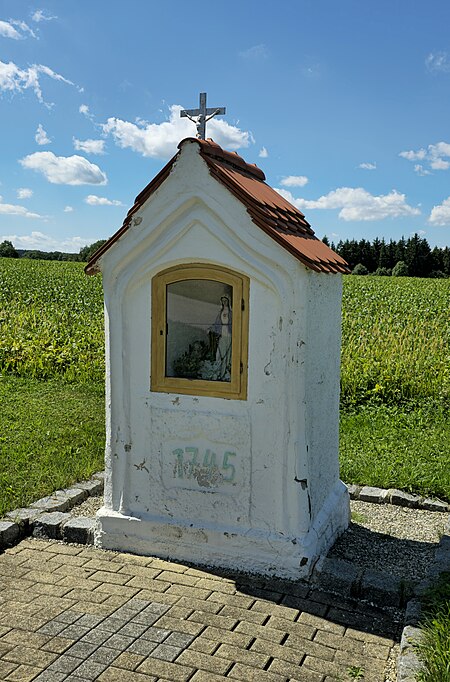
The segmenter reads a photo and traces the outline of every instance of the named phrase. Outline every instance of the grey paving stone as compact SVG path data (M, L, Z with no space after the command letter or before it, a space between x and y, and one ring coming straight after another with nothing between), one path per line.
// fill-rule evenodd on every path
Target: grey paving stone
M134 616L141 612L145 607L139 604L139 600L136 602L132 600L129 600L122 606L117 609L115 613L117 617L129 618L131 614ZM148 607L148 601L147 604Z
M94 628L100 624L104 619L104 617L91 614L85 614L77 621L77 625L81 625L83 627Z
M386 490L375 487L365 486L361 488L359 495L359 499L362 501L378 503L382 503L386 500L387 492Z
M21 530L19 524L9 520L0 520L0 549L6 548L12 546L20 538L21 534Z
M104 471L100 471L93 474L92 479L97 479L103 481L104 481L105 473Z
M93 544L94 532L96 524L95 518L87 517L71 517L64 525L62 529L62 536L65 541L68 542L80 544Z
M68 656L84 659L91 655L98 647L99 645L84 641L80 641L71 646L66 652Z
M158 602L153 602L148 605L148 606L143 613L145 612L154 613L159 615L163 615L171 608L169 605L160 603Z
M431 573L436 575L442 572L450 570L450 547L447 543L443 543L442 539L439 545L435 552L434 563Z
M5 515L5 519L12 521L21 525L26 532L30 524L43 510L38 509L28 508L19 508L9 512Z
M418 508L421 497L417 495L413 495L399 490L394 489L390 489L387 491L388 495L388 499L391 504L412 508Z
M195 636L180 632L172 632L166 640L164 640L164 643L173 646L184 648L188 646L195 638Z
M420 638L420 630L411 626L406 626L403 631L400 644L400 652L397 663L397 682L415 682L417 675L421 668L420 663L415 653L413 643L418 641Z
M108 667L108 663L102 663L91 660L89 657L86 661L82 662L80 666L75 670L75 674L82 677L82 679L89 680L89 682L97 680L101 673Z
M392 606L400 606L402 594L402 582L400 578L389 574L370 570L365 570L361 580L361 597L377 603L383 603Z
M105 630L101 630L97 628L90 631L85 635L84 635L80 641L87 642L94 644L101 645L111 636L111 632Z
M162 643L171 633L171 631L155 627L149 627L143 634L141 637L145 639L159 643Z
M81 503L86 499L89 495L88 491L84 488L80 487L77 484L76 486L69 488L55 491L55 495L63 497L64 496L69 499L69 503L71 507Z
M39 515L33 522L33 536L39 538L47 538L59 540L62 539L62 525L70 519L70 514L58 511L54 511L52 512L46 512Z
M134 638L140 637L147 629L147 625L137 623L129 622L120 629L117 634L122 635L130 636Z
M137 610L131 609L126 606L125 606L118 608L114 613L114 617L122 620L126 622L128 622L135 618L138 612Z
M56 659L48 668L49 671L55 671L64 673L69 674L73 672L80 664L80 658L69 655L63 654Z
M159 645L151 652L150 657L157 658L169 662L173 662L183 649L180 647L171 646L164 643Z
M361 489L361 486L356 485L352 484L347 484L347 488L349 493L350 499L354 500L358 500Z
M355 592L359 589L359 583L362 572L360 568L349 562L338 558L326 558L322 561L315 577L319 580L321 586L328 590L334 591L347 596Z
M97 627L97 629L106 631L112 633L116 633L128 622L124 620L117 618L111 616L107 618L101 623Z
M405 612L404 621L405 625L415 626L419 623L422 611L421 602L419 599L411 599L407 604Z
M450 511L450 507L447 503L440 500L426 498L421 500L420 507L426 510L431 511L436 511L445 512Z
M34 678L34 682L63 682L68 679L66 673L60 672L53 670L48 669L43 672L36 678Z
M128 637L123 635L113 634L109 639L105 641L105 646L115 649L119 651L123 651L136 639L132 637Z
M40 499L30 505L31 508L35 508L40 509L43 511L52 512L65 512L70 508L70 503L67 497L61 496L52 495Z
M120 654L120 652L114 649L109 648L104 646L100 646L96 651L92 653L88 660L92 660L101 663L105 663L109 666Z
M78 624L70 625L61 631L60 636L75 640L76 641L80 639L89 632L89 628L78 626Z
M158 645L158 643L150 640L145 639L141 637L133 642L127 649L127 652L136 654L144 656L149 656L154 650Z
M89 496L98 496L102 494L104 486L102 480L96 479L95 480L83 481L77 483L77 487L83 490L86 490Z
M67 624L65 623L53 620L47 623L37 630L38 634L45 634L54 636L59 635L61 631L67 627Z
M146 601L148 600L143 600L136 597L131 598L127 603L128 608L131 608L136 609L137 612L141 612L144 609L150 606L152 602Z
M141 612L134 617L130 622L135 623L142 624L148 627L151 626L160 619L161 616L159 614L147 612Z

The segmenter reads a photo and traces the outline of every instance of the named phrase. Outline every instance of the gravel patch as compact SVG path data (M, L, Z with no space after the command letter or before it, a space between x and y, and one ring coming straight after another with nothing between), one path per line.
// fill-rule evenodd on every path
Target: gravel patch
M93 496L88 498L83 502L72 509L72 515L75 516L91 517L95 517L96 513L100 508L103 504L103 496Z
M347 531L341 536L327 556L344 559L360 567L383 572L414 582L424 579L433 560L435 550L448 521L448 513L434 512L418 509L413 509L387 504L375 504L358 501L351 501L352 521Z

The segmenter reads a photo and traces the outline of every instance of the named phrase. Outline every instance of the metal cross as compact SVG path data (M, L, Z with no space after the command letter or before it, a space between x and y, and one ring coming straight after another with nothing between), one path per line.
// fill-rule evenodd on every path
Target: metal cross
M199 104L199 109L182 110L180 113L180 117L187 117L197 125L197 138L202 139L206 139L206 122L208 121L216 115L223 115L227 112L225 107L213 108L207 108L206 105L207 93L200 93Z

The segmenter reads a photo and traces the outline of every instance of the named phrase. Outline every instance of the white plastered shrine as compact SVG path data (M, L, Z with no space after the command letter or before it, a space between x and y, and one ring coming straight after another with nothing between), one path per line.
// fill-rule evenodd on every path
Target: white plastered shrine
M133 207L123 227L89 263L87 272L102 271L105 300L107 387L107 433L104 507L97 514L96 546L175 560L297 579L308 575L317 557L325 552L349 523L348 491L339 478L338 446L341 297L341 273L314 271L254 222L243 201L214 176L205 159L209 143L186 139L161 182ZM196 381L183 380L193 387L190 394L151 383L158 337L166 332L156 328L155 283L162 274L191 266L233 273L249 286L243 295L242 332L245 343L231 351L240 354L240 397L217 396L195 391ZM208 302L209 336L224 293ZM224 153L218 170L232 168L233 154ZM248 181L245 164L233 170ZM210 370L218 351L208 359Z

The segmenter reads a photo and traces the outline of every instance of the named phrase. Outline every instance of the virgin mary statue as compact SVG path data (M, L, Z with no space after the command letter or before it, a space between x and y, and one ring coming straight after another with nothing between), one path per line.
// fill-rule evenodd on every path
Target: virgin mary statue
M214 326L214 332L219 336L216 353L216 363L218 367L218 376L217 380L222 381L230 381L231 373L232 334L232 310L230 306L230 302L228 296L221 296L221 309L218 314Z

